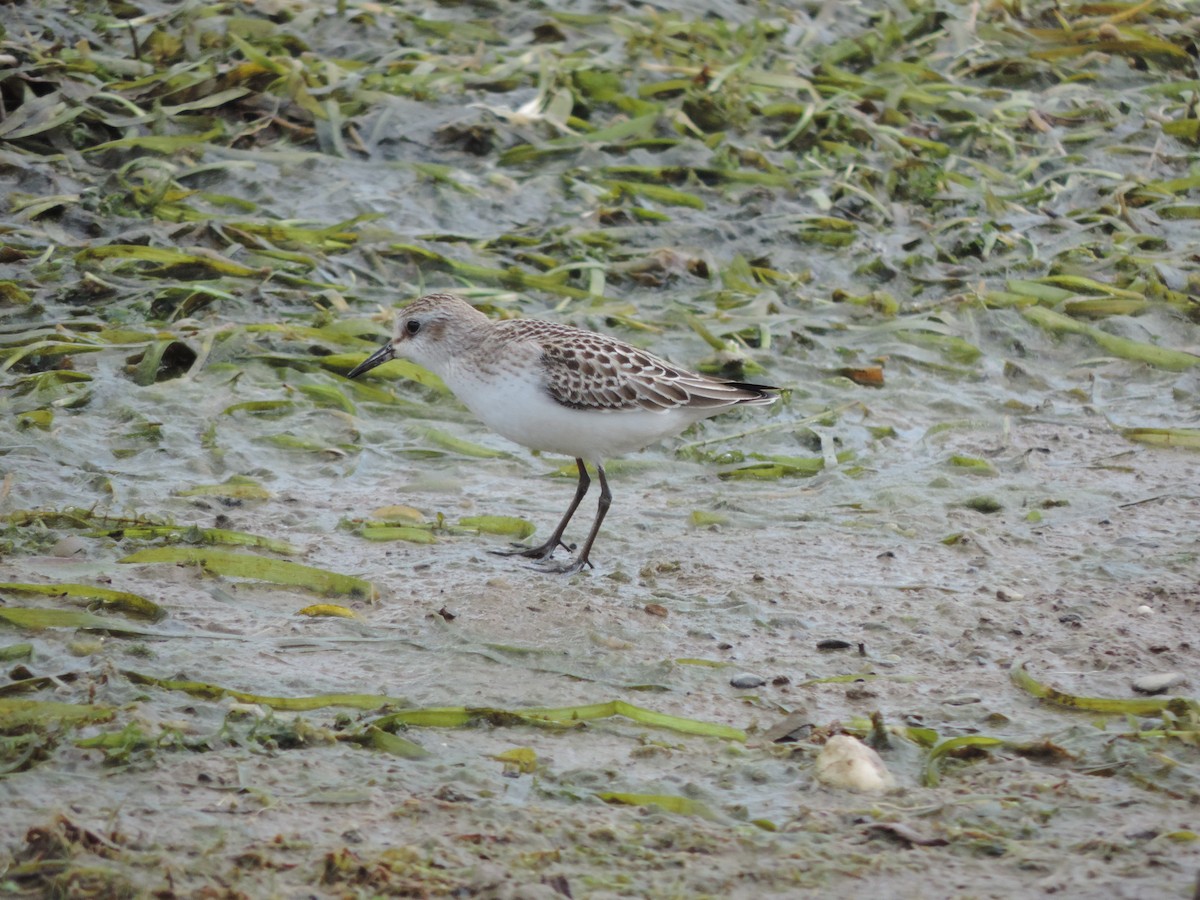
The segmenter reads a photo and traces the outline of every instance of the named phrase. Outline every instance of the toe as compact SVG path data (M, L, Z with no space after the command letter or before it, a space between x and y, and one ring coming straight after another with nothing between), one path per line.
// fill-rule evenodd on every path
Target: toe
M585 568L590 568L592 564L585 558L575 558L567 561L554 563L549 563L535 567L540 571L551 574L573 575L579 573Z

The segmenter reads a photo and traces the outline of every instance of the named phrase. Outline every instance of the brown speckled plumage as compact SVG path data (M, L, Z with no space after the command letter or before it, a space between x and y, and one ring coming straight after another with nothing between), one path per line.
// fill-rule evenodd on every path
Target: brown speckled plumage
M611 411L664 410L685 406L701 409L715 409L738 403L769 402L773 399L768 388L712 378L683 370L629 344L569 326L532 319L514 319L495 323L492 338L498 343L534 343L541 349L540 362L547 393L559 403L574 409Z

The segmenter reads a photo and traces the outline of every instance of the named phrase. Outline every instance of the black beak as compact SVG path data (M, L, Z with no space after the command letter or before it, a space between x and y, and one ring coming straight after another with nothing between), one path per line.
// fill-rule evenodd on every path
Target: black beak
M393 359L396 355L390 339L375 352L361 363L354 367L346 376L352 379L365 372Z

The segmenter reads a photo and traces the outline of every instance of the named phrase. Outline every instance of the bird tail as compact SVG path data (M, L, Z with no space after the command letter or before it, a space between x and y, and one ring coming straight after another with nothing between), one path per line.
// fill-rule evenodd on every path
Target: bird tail
M768 405L774 403L781 388L766 385L738 382L727 382L726 384L742 393L735 402L748 405Z

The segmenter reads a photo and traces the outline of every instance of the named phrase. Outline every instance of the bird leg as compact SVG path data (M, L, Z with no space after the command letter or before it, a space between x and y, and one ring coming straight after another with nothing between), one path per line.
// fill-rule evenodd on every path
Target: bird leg
M590 479L583 460L576 457L579 476L576 492L572 501L565 514L547 541L537 547L492 552L498 555L510 556L517 555L533 559L542 560L548 559L560 545L570 550L562 541L563 533L590 487ZM595 536L595 527L584 550L589 549ZM602 471L600 477L604 493L608 492ZM601 502L605 502L602 494Z
M585 567L592 567L589 557L590 551L611 503L612 495L607 482L603 466L597 464L597 471L601 487L597 514L588 536L578 554L568 562L542 567L544 571L562 574L576 574ZM582 497L582 493L578 493L572 511ZM578 460L580 471L584 471L582 461Z

